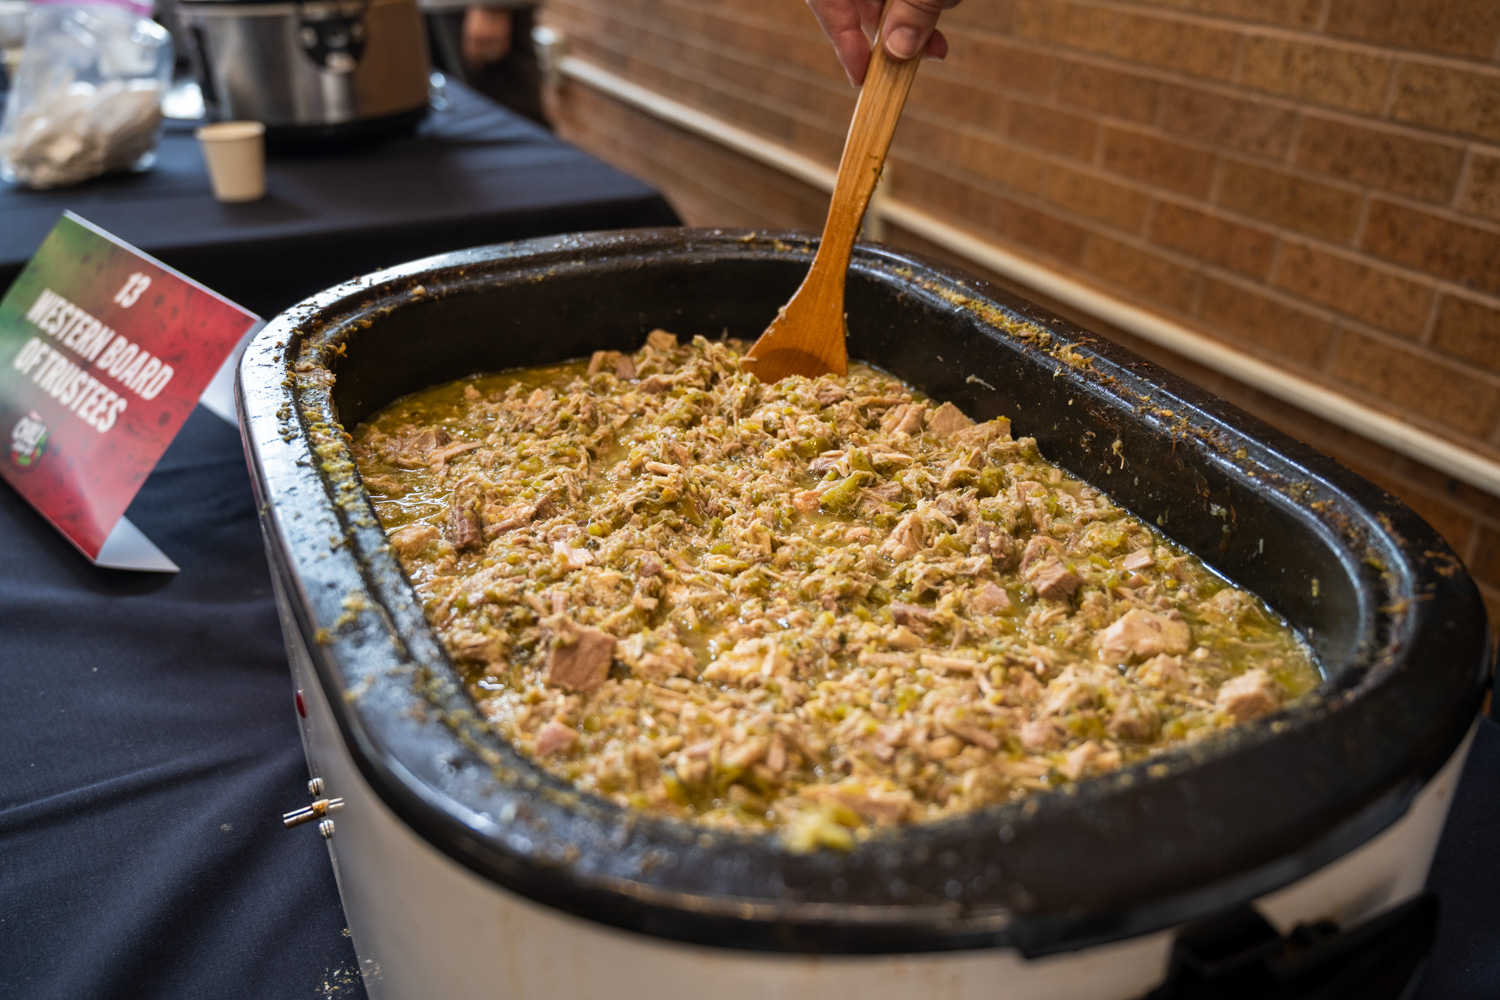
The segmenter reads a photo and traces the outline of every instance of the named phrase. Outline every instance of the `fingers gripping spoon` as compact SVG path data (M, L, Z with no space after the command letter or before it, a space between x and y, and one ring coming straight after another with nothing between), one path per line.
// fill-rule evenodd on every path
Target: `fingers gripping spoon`
M871 59L843 151L827 220L816 256L803 283L742 360L742 367L769 384L792 374L813 377L828 373L847 374L847 363L844 288L854 240L885 161L892 136L920 62L920 55L909 60L897 61L877 42L872 50Z

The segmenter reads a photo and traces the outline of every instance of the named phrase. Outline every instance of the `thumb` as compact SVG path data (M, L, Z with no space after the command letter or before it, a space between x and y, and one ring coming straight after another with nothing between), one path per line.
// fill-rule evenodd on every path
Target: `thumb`
M899 60L910 59L926 51L933 38L939 16L943 10L956 5L959 0L890 0L890 7L883 29L883 41L888 55ZM946 46L940 39L938 45L946 52ZM944 53L932 52L936 57Z

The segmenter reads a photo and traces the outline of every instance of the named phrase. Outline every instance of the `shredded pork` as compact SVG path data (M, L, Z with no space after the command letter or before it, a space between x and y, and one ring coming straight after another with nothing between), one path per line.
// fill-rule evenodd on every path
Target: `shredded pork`
M946 817L1112 769L1202 733L1267 713L1315 685L1318 675L1297 639L1252 596L1233 589L1094 489L1042 460L1031 438L1013 439L1003 417L977 424L949 402L937 406L873 370L766 385L738 369L739 345L654 332L636 353L598 352L587 362L458 382L396 403L355 433L361 471L400 559L485 717L527 754L580 788L634 807L722 826L779 831L794 848L845 847L878 826Z

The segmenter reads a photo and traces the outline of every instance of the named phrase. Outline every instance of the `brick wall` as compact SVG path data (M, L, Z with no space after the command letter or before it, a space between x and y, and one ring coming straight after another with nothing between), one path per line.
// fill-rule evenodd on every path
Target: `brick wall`
M921 70L895 141L888 177L891 194L966 230L1491 456L1500 456L1500 1L1464 0L969 0L943 17L952 55ZM855 98L801 0L549 0L544 20L566 36L569 54L834 166ZM689 224L820 228L827 195L627 107L575 82L561 88L553 104L563 135L663 188ZM1446 535L1483 583L1495 618L1500 610L1500 501L1177 357L1075 316L1310 441L1405 498ZM896 230L890 241L923 249L920 238Z

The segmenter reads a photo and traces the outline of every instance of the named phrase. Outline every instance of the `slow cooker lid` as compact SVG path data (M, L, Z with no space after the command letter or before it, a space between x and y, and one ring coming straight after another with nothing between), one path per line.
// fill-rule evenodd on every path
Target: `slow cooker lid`
M407 390L478 368L503 368L630 345L640 328L727 325L736 335L765 304L782 301L805 267L811 244L800 236L668 231L546 240L451 254L392 269L326 292L278 318L251 344L241 368L240 399L279 566L300 607L321 675L362 772L411 827L462 862L511 889L590 918L673 938L780 950L903 951L1013 944L1032 954L1157 929L1275 888L1350 850L1402 815L1412 795L1458 745L1478 704L1488 633L1476 589L1442 541L1404 506L1331 462L1195 388L1045 312L915 256L862 246L850 280L851 350L984 418L1005 411L1052 456L1142 514L1164 513L1164 529L1219 566L1238 559L1281 612L1308 626L1331 677L1320 694L1269 718L1100 779L949 821L877 836L850 853L787 854L773 839L719 833L643 816L580 794L545 775L484 729L392 556L334 429ZM1241 551L1259 534L1264 563L1281 563L1289 585L1268 594L1269 573ZM1107 476L1116 432L1139 475ZM965 378L978 366L1008 375L1000 390ZM920 319L941 335L914 345L906 326ZM500 287L509 299L503 321L483 293ZM1203 518L1210 504L1236 512L1233 526ZM468 328L488 336L444 339L440 331ZM353 599L371 609L344 626ZM349 542L329 550L330 530Z

